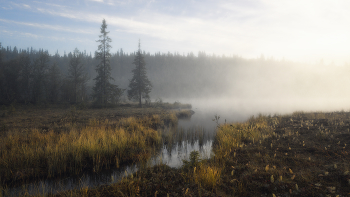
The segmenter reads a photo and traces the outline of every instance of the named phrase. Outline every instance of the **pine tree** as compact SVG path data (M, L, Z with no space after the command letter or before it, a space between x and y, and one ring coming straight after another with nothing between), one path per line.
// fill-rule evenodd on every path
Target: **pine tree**
M111 57L110 50L111 47L110 42L112 41L110 37L108 37L107 26L105 19L103 19L100 33L98 42L100 43L98 49L95 53L95 58L101 61L96 67L97 76L93 79L97 82L95 82L95 86L93 88L94 94L93 92L93 97L95 100L95 104L101 106L106 107L110 103L116 104L119 100L120 96L122 95L123 91L122 89L118 88L118 86L110 83L110 80L115 80L111 76L111 68L109 58Z
M128 93L128 96L129 100L138 100L139 102L139 106L142 107L142 98L149 99L149 94L152 88L152 86L146 75L146 71L144 58L141 52L140 45L140 40L139 42L139 48L137 52L134 60L133 63L136 67L132 70L133 74L133 78L130 81Z

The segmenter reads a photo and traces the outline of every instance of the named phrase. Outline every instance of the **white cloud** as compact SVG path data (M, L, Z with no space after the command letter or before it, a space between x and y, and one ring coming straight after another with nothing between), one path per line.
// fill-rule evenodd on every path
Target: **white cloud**
M86 43L93 42L93 41L79 37L73 37L51 36L35 34L27 32L9 31L5 30L1 30L0 33L2 32L3 33L13 37L26 37L36 39L43 39L53 41L51 40L57 41L61 41L65 42L69 41L70 42L74 41L75 42Z
M10 6L6 7L0 7L3 9L7 10L11 10L14 9Z
M30 9L31 7L29 5L21 3L17 3L11 2L9 3L13 5L16 7L18 7L24 9Z
M28 26L35 27L43 29L48 29L58 31L70 32L74 33L85 34L92 34L96 33L91 31L91 30L74 29L57 25L53 25L41 24L36 23L20 22L10 20L2 19L0 17L0 21L2 22L14 24L23 25Z
M132 2L129 0L87 0L89 1L101 3L114 6L114 5L118 4L121 5L126 4Z
M173 48L163 50L176 50L182 52L185 48L189 50L230 54L234 53L246 57L256 57L263 53L265 56L279 58L285 57L289 59L300 60L320 59L322 57L326 59L345 59L348 54L346 47L350 45L350 26L346 24L350 21L350 1L344 0L333 1L323 0L284 1L276 0L247 0L227 1L223 0L197 2L189 1L185 3L171 5L179 8L172 9L158 2L139 0L135 1L125 0L85 0L85 2L96 2L96 10L89 5L87 9L67 7L55 4L42 3L51 7L41 6L35 10L31 4L32 9L41 13L91 23L98 27L104 17L112 34L123 32L129 37L142 35L153 38L159 43ZM15 24L51 29L57 31L64 31L77 33L98 34L98 30L79 30L53 25L17 22ZM123 9L126 4L129 10L130 4L135 5L135 9L130 13L111 12L108 5L119 5L118 9ZM164 11L165 7L171 11ZM22 7L25 5L17 4Z
M88 0L91 1L97 2L104 3L104 0Z
M63 5L61 5L49 3L36 1L32 1L39 4L44 4L52 7L61 8L66 8L69 6Z
M26 4L22 4L22 6L28 9L32 8L30 6Z

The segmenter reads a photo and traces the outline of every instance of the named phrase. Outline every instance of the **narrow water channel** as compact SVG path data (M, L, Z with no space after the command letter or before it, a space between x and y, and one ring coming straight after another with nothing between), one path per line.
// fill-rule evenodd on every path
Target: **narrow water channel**
M164 143L163 147L152 157L148 161L146 165L150 167L159 163L163 163L171 167L179 168L183 164L182 160L188 160L189 156L192 151L199 151L202 159L209 158L213 155L212 150L212 145L215 134L216 123L212 121L209 117L204 118L202 112L198 111L193 115L191 119L185 120L179 120L176 130L176 135L171 137L172 143ZM60 192L73 189L77 189L85 187L94 187L106 184L114 183L120 180L127 175L136 172L139 168L141 164L132 164L134 165L122 166L117 169L106 169L96 173L85 173L80 175L68 177L61 179L47 179L26 184L18 187L10 188L4 188L3 194L6 196L18 196L27 194L32 195L44 195L50 193L54 194ZM171 128L167 128L168 130L164 130L163 133L170 132Z

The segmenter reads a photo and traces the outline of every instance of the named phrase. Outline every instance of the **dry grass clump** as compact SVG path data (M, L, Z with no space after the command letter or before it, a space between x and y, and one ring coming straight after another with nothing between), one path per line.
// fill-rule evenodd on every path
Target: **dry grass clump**
M194 111L190 110L180 110L176 112L176 116L181 119L187 119L191 118L191 117L194 113Z
M214 166L210 166L202 165L198 168L198 171L197 168L194 168L194 175L195 183L196 183L202 186L207 189L212 190L219 184L221 172L222 169Z
M188 196L340 196L350 196L350 159L349 155L350 151L349 145L350 137L350 112L324 113L318 112L314 113L296 112L290 115L268 116L259 115L258 117L253 117L244 123L223 124L218 126L213 149L215 154L213 158L206 160L200 160L198 152L191 152L189 161L184 161L184 165L179 169L171 168L165 165L159 165L141 170L113 185L84 190L85 189L64 192L57 196ZM180 131L177 135L186 135Z
M70 107L60 108L56 107L48 108L44 108L25 106L16 106L16 110L11 110L10 106L0 110L0 137L4 131L22 130L34 128L44 131L53 130L56 132L69 131L73 125L77 126L84 127L88 124L90 120L95 120L102 123L107 119L110 121L116 121L128 117L133 117L142 118L154 115L165 114L169 112L161 108L146 107L142 108L137 107L137 105L125 105L114 108L96 109L81 109L74 107Z
M262 140L268 136L273 134L272 127L268 123L268 119L264 116L260 115L254 119L254 116L250 118L247 122L243 123L225 124L219 126L217 130L215 140L214 149L216 153L216 159L220 160L220 159L225 157L236 149L240 147L244 147L245 143L256 143Z
M164 122L158 115L139 119L131 117L122 119L118 121L108 121L110 120L99 121L92 118L84 128L72 126L70 130L66 132L55 132L51 130L44 132L37 129L20 130L8 131L0 140L0 181L3 183L11 183L18 180L22 180L35 177L53 177L66 174L77 174L87 169L91 169L96 172L104 168L109 168L113 166L119 166L120 163L143 160L149 158L153 147L157 147L161 145L161 134L154 128Z
M171 104L172 103L165 103L160 100L156 101L153 105L154 107L166 109L191 109L192 107L192 105L190 104L183 104L179 102L175 102Z
M175 113L169 113L165 114L162 114L162 119L164 122L164 124L168 125L173 126L177 125L178 119Z
M133 196L163 196L167 197L184 196L188 197L193 196L217 196L214 188L209 190L205 187L201 186L201 182L196 183L192 173L184 173L182 169L171 168L164 164L160 164L153 167L144 169L134 174L124 178L116 184L107 185L94 188L74 190L67 191L56 195L48 195L57 197L70 196L87 196L91 197L100 196L114 196L118 197Z
M261 116L257 118L252 118L246 123L225 124L219 126L214 144L215 160L215 166L222 168L221 180L217 188L228 194L236 196L325 196L346 196L350 195L349 154L350 150L347 144L350 139L350 112L314 113L296 112L291 115L277 116ZM254 138L254 143L249 137Z

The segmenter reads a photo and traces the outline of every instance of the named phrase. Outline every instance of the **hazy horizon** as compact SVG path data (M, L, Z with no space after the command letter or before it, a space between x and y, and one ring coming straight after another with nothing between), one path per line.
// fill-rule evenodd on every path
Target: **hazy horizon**
M252 0L248 1L187 1L183 0L174 2L162 0L114 0L40 1L16 0L16 1L0 1L0 30L1 42L3 46L16 46L20 48L30 47L48 49L51 54L57 51L62 55L77 48L81 51L86 51L93 54L97 49L97 41L102 20L106 19L112 42L112 52L116 52L121 48L128 53L136 51L138 40L141 39L141 49L151 53L173 53L186 54L192 52L196 55L199 50L211 54L230 56L234 55L249 59L263 56L268 59L272 57L278 60L282 59L310 64L314 64L322 61L328 65L343 65L350 62L350 57L346 47L350 44L350 28L347 24L350 14L347 10L350 8L350 2L344 0L332 1L318 1L314 0L289 2L285 1Z
M347 48L350 44L350 26L346 24L350 18L350 2L345 0L331 1L275 1L265 0L213 1L183 0L170 2L163 0L85 0L67 1L17 0L15 1L0 1L0 42L3 47L9 46L24 49L31 48L48 50L52 56L58 51L60 55L71 52L76 48L93 56L97 49L102 19L106 20L112 47L111 53L114 54L122 49L126 53L131 54L137 50L139 38L141 42L141 50L147 53L178 54L183 57L145 55L147 75L154 86L150 94L153 101L158 98L171 101L192 102L194 106L198 105L209 107L238 109L249 114L260 112L272 113L289 112L296 110L346 110L350 108L350 93L346 89L350 84L348 73L350 73L350 53ZM131 75L133 56L129 55L124 57L112 57L112 76L115 80L113 83L127 90ZM86 57L84 63L90 78L87 84L90 90L94 83L96 60ZM67 72L68 58L57 58L58 64L64 78ZM191 52L195 58L186 57ZM199 57L201 53L207 55Z

